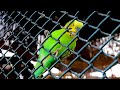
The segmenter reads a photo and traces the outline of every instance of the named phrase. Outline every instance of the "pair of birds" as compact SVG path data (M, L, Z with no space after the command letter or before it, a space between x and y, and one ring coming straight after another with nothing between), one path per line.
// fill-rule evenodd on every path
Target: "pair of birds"
M75 51L73 50L75 49L77 40L76 35L79 29L83 27L83 23L76 20L70 20L70 21L66 23L64 27L58 30L53 31L50 35L51 36L47 36L47 37L44 42L43 42L41 47L39 53L38 59L36 65L33 67L35 68L34 75L34 79L38 79L41 78L42 74L46 71L46 68L50 68L58 59L57 57L59 57L59 59L62 59L71 55L70 49L71 50Z

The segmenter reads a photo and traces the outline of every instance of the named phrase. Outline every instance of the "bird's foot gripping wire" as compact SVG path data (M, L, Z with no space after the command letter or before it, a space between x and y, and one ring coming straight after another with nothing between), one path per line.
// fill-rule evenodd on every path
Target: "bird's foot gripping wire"
M57 50L53 52L53 55L57 56L60 49L61 51L62 47L61 45L61 47L57 49Z
M46 37L51 33L47 30L45 30L44 33L45 37Z

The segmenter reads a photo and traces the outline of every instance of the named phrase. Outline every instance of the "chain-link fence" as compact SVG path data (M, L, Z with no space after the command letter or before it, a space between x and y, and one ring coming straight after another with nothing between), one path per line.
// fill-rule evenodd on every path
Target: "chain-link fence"
M35 71L34 66L38 58L39 51L42 46L43 42L47 39L45 39L52 31L57 30L58 30L64 26L68 21L76 19L84 24L82 28L79 31L76 37L77 38L78 38L75 50L73 51L69 50L68 46L66 49L73 53L68 57L60 60L59 56L54 63L50 68L46 68L46 72L42 74L42 79L62 79L71 78L75 79L100 78L119 78L120 76L120 75L116 76L114 75L116 74L110 74L109 76L110 71L114 66L119 64L120 56L119 58L120 48L120 22L119 18L115 18L111 16L112 11L111 13L110 11L106 12L101 12L95 11L91 12L85 11L87 12L75 11L70 12L64 11L41 11L43 12L37 11L1 11L0 14L0 50L1 48L0 57L0 78L3 79L32 79L34 76L33 72L34 73ZM119 70L115 69L116 72L119 73ZM49 50L49 54L51 54L50 52Z

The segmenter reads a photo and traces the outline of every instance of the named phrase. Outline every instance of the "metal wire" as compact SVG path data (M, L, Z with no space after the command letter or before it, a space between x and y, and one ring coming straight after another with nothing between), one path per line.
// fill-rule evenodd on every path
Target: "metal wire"
M37 61L38 57L37 53L43 46L42 44L51 36L50 34L45 38L43 42L41 43L39 48L37 48L38 42L38 36L44 35L44 31L47 30L51 33L53 31L58 29L70 20L74 20L76 19L84 23L84 26L79 30L78 31L76 37L66 46L66 50L60 55L58 57L52 54L51 51L54 46L49 51L45 49L51 55L55 58L56 58L56 62L49 68L47 68L43 66L48 72L49 73L41 78L44 79L50 75L55 79L60 79L69 72L73 74L79 78L77 79L83 79L83 75L88 71L92 69L99 72L103 73L103 77L101 78L107 78L106 73L109 69L117 63L119 63L119 52L117 56L111 56L103 52L103 48L112 40L113 40L115 33L119 34L120 30L119 31L120 24L120 20L115 18L110 15L112 12L109 11L105 13L103 13L96 11L91 12L88 16L86 12L85 16L87 18L84 20L80 18L79 13L83 13L80 11L78 11L73 15L66 11L57 11L49 12L41 11L43 12L37 11L25 11L27 12L19 11L11 11L13 12L7 11L1 11L0 14L0 24L2 28L0 31L0 43L1 41L0 47L1 51L3 49L8 50L4 53L5 54L1 53L0 62L0 79L10 79L11 77L16 79L20 79L20 75L23 75L24 79L32 79L34 75L32 74L35 72L34 65L30 62L33 61ZM98 58L102 53L105 57L113 58L113 62L111 64L107 65L105 69L100 69L95 66L94 67L94 63ZM68 50L76 56L76 57L72 58L69 64L66 64L61 61L60 56L64 54L67 50ZM81 71L79 73L73 70L72 69L73 64L79 59L79 61L85 62L88 66ZM70 50L69 46L77 37L79 41L86 43L80 47L82 48L77 49L76 51ZM55 76L51 71L54 66L55 68L58 63L61 64L62 67L66 68L63 72L59 77ZM90 48L90 51L95 52L91 50L94 48L97 52L97 50L99 51L88 60L81 54L86 48ZM104 36L109 37L103 44L99 47L93 44L91 44L92 40L93 40L104 37ZM113 28L112 30L106 30L106 27L111 27L106 23L108 19L110 21L113 23L117 23ZM14 55L10 57L5 56L9 51L13 53L14 53ZM57 41L55 45L59 44L59 39L60 37L56 39L52 37L53 39ZM12 67L8 70L5 69L8 65ZM9 41L10 42L6 45L5 41ZM88 34L86 34L86 31L88 31ZM120 40L116 40L117 43ZM89 52L85 52L89 54L91 53ZM61 35L62 36L67 30ZM80 44L76 46L78 46L82 43L78 43ZM86 30L86 28L88 29L90 30ZM42 63L43 59L40 63ZM57 21L56 19L57 16ZM105 24L106 26L103 25ZM100 37L98 36L101 35Z

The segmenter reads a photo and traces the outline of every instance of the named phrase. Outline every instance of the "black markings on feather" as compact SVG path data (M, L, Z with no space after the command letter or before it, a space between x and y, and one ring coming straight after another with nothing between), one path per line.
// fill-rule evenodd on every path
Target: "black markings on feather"
M73 25L74 27L74 22Z

